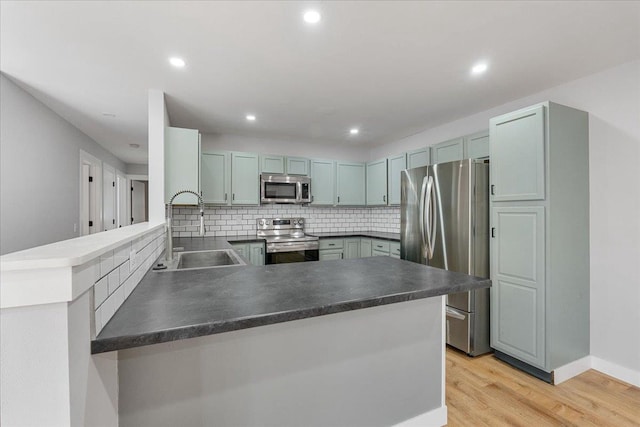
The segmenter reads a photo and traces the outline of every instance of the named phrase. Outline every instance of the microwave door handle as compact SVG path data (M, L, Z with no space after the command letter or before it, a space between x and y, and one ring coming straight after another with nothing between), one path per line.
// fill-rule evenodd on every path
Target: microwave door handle
M296 184L296 194L295 196L297 204L302 202L302 183L299 181L297 181Z

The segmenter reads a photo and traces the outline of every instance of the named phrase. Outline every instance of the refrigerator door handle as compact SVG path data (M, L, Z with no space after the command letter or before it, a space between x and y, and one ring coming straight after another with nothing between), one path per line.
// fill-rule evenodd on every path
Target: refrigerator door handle
M425 223L428 220L425 217L425 208L427 192L428 182L429 177L425 176L422 183L420 200L419 205L419 219L420 233L424 250L424 258L429 259L429 251L428 244L426 236Z
M430 254L429 259L433 258L434 253L435 249L435 245L437 229L436 200L436 190L434 181L433 177L429 177L429 181L430 187L428 191L429 193L429 220L428 225L429 227L427 231L429 248Z

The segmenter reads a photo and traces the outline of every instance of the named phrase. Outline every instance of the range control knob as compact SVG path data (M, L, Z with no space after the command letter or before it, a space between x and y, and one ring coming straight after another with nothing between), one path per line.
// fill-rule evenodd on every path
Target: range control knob
M260 220L259 223L259 225L264 226L265 224L265 220Z

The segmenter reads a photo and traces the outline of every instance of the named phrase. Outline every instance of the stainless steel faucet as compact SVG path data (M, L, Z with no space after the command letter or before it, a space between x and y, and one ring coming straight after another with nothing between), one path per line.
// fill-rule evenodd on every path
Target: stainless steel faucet
M172 261L173 259L172 223L172 214L173 202L176 197L181 194L188 193L192 194L198 197L200 212L200 224L199 235L203 237L205 233L204 218L204 201L199 193L189 190L181 190L174 194L171 198L167 206L166 217L166 242L165 257L166 261Z

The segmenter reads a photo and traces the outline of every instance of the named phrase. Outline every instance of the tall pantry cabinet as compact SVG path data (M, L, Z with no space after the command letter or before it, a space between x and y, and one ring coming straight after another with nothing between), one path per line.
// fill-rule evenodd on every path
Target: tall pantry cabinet
M554 370L589 354L589 187L588 152L588 113L550 102L537 105L490 119L491 197L491 345L496 351L496 356L552 383Z

